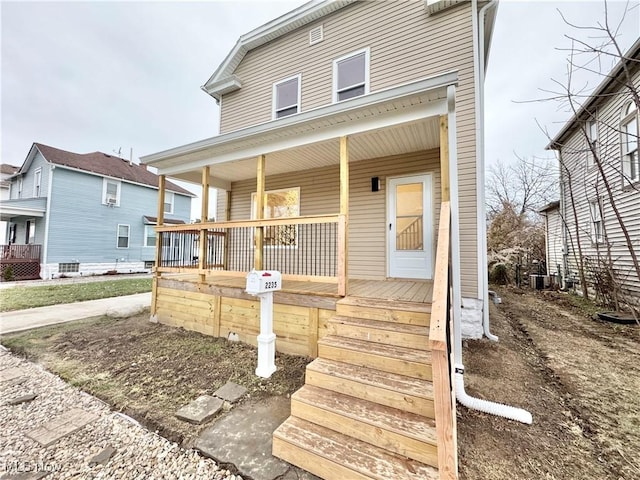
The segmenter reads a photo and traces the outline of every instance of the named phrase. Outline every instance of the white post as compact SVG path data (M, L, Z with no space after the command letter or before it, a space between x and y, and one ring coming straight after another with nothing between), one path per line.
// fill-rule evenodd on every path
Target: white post
M276 336L273 332L273 291L258 294L260 301L260 333L257 337L258 347L258 365L256 369L256 375L263 378L268 378L276 371L275 360L275 342Z

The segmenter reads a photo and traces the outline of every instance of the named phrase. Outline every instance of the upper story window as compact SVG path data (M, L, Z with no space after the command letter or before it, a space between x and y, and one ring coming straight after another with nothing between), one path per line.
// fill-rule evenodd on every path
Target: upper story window
M106 205L113 206L119 206L120 204L121 181L105 178L103 180L103 186L102 203Z
M369 93L369 56L370 52L369 48L365 48L334 60L333 67L333 101L337 102L364 95Z
M175 197L173 192L165 192L164 203L164 213L167 214L173 214L174 210L174 203Z
M39 167L34 173L34 174L33 197L36 198L40 197L41 191L41 185L42 171Z
M587 121L585 126L588 144L587 145L587 166L590 167L594 166L596 162L594 154L599 156L598 129L598 125L596 120Z
M20 176L17 180L17 198L22 198L23 184L23 178L21 177Z
M276 119L295 114L300 112L301 96L301 74L297 75L278 82L273 85L273 119Z
M638 152L638 139L639 135L638 124L638 111L634 102L630 101L622 110L621 132L622 136L622 160L623 172L626 182L635 182L640 181L640 164Z

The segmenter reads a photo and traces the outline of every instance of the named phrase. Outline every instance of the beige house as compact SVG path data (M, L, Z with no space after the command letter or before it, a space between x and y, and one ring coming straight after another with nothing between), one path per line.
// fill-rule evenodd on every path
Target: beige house
M605 78L589 98L553 139L548 148L556 150L560 163L561 200L554 215L561 230L560 239L563 258L558 263L563 276L576 282L580 281L579 266L583 266L589 287L593 286L595 272L611 267L624 297L638 307L640 296L640 272L636 267L639 257L634 261L632 250L640 257L640 162L638 152L639 101L637 96L640 91L640 40L637 40L621 61ZM557 230L549 229L546 244L557 246L558 239Z
M183 226L159 226L152 315L160 322L255 344L259 328L259 303L243 290L248 270L280 270L284 287L274 297L274 327L277 351L317 357L306 370L306 386L292 397L292 417L274 433L274 454L325 478L457 478L454 377L451 357L462 371L460 345L463 300L466 322L488 333L483 161L483 90L484 74L497 2L441 0L402 2L364 2L343 0L311 2L244 35L202 88L221 105L219 135L141 158L143 162L157 168L160 175L203 184L203 216L217 221ZM218 212L207 212L209 188L217 189Z

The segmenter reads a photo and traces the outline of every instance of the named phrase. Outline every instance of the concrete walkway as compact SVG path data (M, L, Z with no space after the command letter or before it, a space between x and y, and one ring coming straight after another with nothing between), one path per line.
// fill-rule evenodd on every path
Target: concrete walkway
M0 313L0 335L15 332L81 319L106 315L121 318L135 315L150 307L151 299L151 292L139 294L101 299L67 304L62 304L8 312Z

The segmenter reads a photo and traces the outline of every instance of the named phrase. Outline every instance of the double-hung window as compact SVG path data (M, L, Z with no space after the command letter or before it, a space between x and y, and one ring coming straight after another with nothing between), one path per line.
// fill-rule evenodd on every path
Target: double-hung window
M369 93L369 58L370 52L369 48L365 48L334 60L333 67L333 101L337 102L364 95Z
M22 177L19 177L17 181L17 198L22 198L23 185L23 181Z
M301 74L296 75L273 84L273 119L276 119L295 114L300 112L301 98Z
M594 166L596 163L595 156L599 155L598 132L597 123L596 119L587 121L585 126L587 138L587 166L590 167Z
M164 203L164 213L167 214L173 214L174 210L174 203L175 197L173 192L165 192Z
M598 244L603 243L604 239L604 230L603 225L601 204L599 198L594 200L590 201L591 237L592 244Z
M621 129L622 139L622 153L623 173L625 178L623 183L631 183L640 181L640 161L638 153L638 139L639 135L638 122L638 111L634 102L632 100L623 108L622 113Z
M147 247L155 247L156 245L156 238L155 225L145 225L144 228L144 246Z
M125 224L118 224L117 229L117 248L129 248L130 226Z
M120 204L121 181L105 178L103 180L103 188L102 203L106 205L113 206L119 206Z
M42 172L41 168L38 168L34 173L34 177L33 196L34 198L38 198L40 197L41 189L41 184Z

